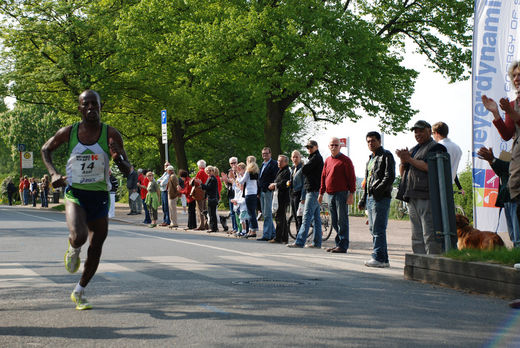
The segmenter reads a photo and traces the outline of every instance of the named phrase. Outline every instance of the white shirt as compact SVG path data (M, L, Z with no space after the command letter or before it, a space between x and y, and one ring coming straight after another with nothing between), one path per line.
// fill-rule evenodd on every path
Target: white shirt
M441 144L446 147L448 154L449 152L451 165L452 178L452 182L453 182L455 178L457 173L458 167L462 154L462 152L459 146L453 142L448 138L445 138L441 140L437 143Z
M251 180L250 177L249 172L245 172L243 177L239 179L239 182L242 186L245 182L246 183L246 187L245 191L244 196L252 195L256 195L258 191L257 182L257 180Z

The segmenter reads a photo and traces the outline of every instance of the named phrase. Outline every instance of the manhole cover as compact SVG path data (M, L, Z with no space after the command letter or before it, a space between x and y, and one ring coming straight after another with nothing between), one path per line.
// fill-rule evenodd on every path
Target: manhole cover
M310 281L290 280L265 279L254 279L256 280L240 281L235 281L231 283L238 285L264 286L271 287L286 287L297 286L301 285L310 284Z

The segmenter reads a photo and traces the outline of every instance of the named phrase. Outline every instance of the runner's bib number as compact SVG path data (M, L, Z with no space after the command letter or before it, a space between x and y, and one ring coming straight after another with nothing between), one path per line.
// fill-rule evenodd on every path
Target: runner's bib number
M83 184L102 182L105 178L105 158L103 154L76 154L71 157L70 162L72 170L72 183Z

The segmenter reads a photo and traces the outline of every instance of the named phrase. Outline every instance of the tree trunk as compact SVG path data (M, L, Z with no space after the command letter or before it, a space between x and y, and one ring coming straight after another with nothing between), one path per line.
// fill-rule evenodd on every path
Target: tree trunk
M282 154L281 145L282 126L285 109L282 101L273 101L268 99L266 103L267 107L266 116L266 120L264 128L264 137L265 145L271 148L272 158L276 159L281 152Z
M185 138L184 140L185 131L180 121L173 121L173 130L172 135L173 145L175 150L175 154L176 162L178 168L176 169L181 169L188 170L187 156L185 150Z

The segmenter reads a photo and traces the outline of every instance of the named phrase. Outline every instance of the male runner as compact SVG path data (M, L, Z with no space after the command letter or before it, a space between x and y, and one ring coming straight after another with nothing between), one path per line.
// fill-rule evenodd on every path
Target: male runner
M100 122L101 101L98 93L92 90L85 90L79 97L79 104L78 109L82 116L82 121L73 125L62 128L44 144L41 150L43 160L50 174L53 187L66 187L65 195L66 220L70 232L69 237L69 246L65 254L65 267L69 273L75 273L80 267L80 257L81 246L89 239L89 246L82 276L71 295L71 299L76 305L77 310L92 309L84 295L84 289L94 275L99 264L103 244L108 232L108 218L110 182L109 177L109 163L111 157L122 172L126 177L130 172L131 166L124 151L122 137L116 129ZM64 143L68 143L69 158L66 167L66 176L60 175L52 162L51 153Z

